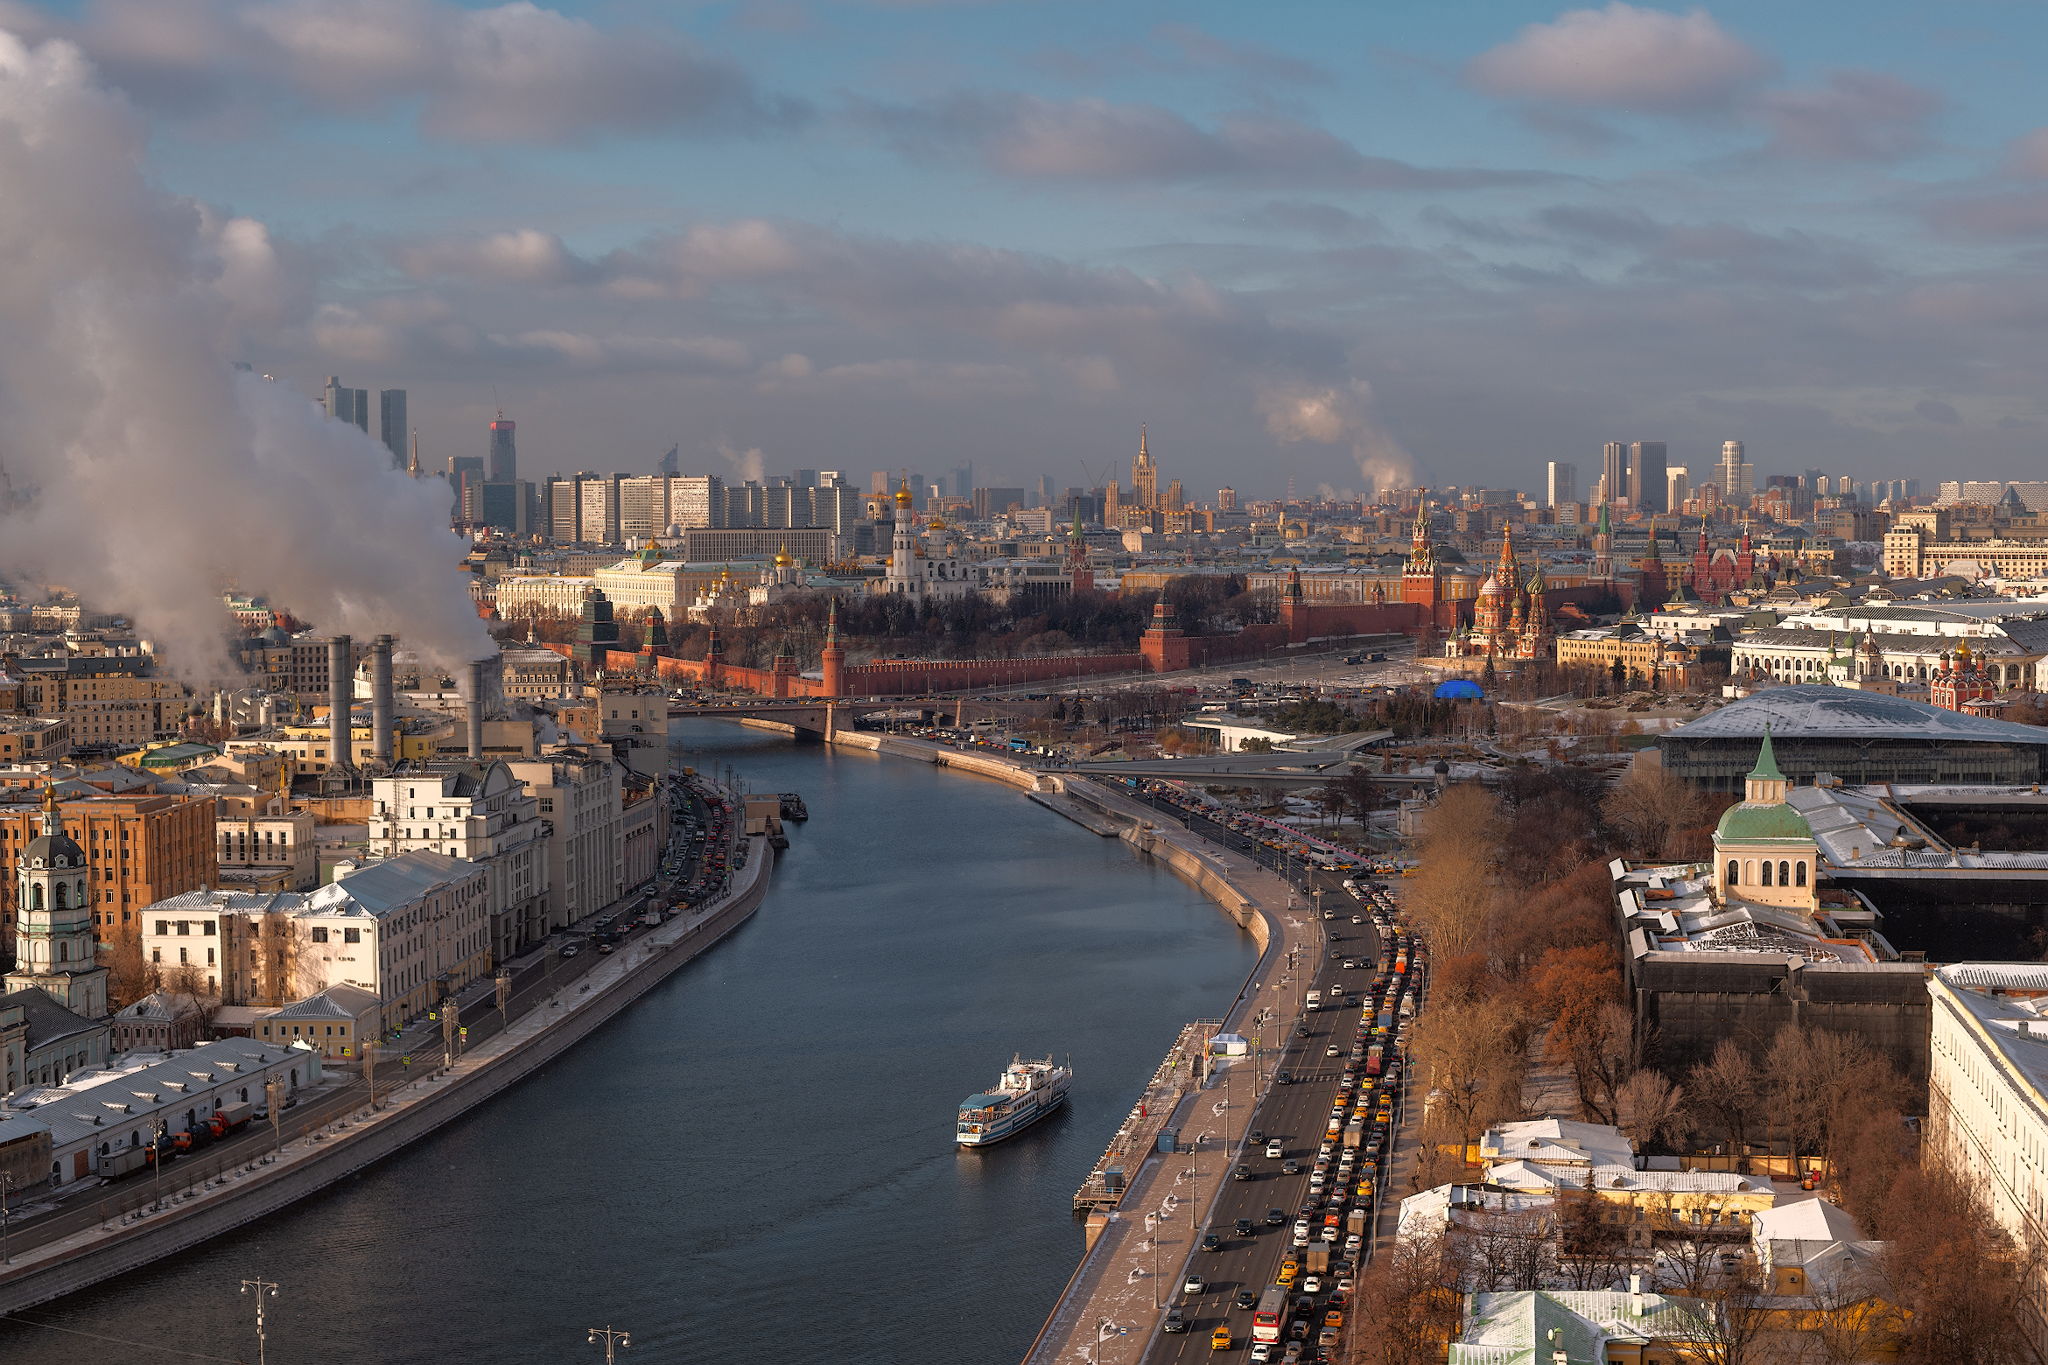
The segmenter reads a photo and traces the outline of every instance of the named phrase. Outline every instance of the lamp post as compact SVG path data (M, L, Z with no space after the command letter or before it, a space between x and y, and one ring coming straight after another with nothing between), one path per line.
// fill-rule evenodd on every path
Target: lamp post
M152 1163L155 1171L155 1190L152 1211L160 1211L163 1207L161 1191L162 1173L165 1156L165 1142L167 1135L167 1125L160 1116L156 1121L154 1138Z
M15 1178L11 1172L0 1172L0 1264L11 1264L11 1252L8 1241L10 1211L8 1203L9 1196L14 1188Z
M603 1328L589 1329L587 1339L591 1344L602 1343L607 1365L615 1365L616 1353L619 1349L631 1348L630 1335L627 1330L614 1328L608 1325Z
M266 1365L267 1342L265 1324L265 1299L277 1297L279 1286L274 1282L269 1282L260 1278L252 1280L242 1280L241 1292L245 1294L253 1293L255 1298L255 1321L259 1352L257 1365Z

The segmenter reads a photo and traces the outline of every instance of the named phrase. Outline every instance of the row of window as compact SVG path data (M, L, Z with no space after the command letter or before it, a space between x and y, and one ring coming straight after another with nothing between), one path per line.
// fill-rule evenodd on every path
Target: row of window
M1805 887L1808 883L1808 866L1804 861L1792 862L1780 859L1775 865L1775 883L1772 860L1766 859L1750 865L1750 872L1757 884L1766 887L1774 885ZM1732 887L1741 884L1741 863L1731 858L1726 865L1726 884Z

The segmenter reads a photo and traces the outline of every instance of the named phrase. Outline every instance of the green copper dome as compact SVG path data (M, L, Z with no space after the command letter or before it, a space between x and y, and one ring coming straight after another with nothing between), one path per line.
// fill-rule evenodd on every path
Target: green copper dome
M1729 808L1721 818L1715 833L1715 843L1804 841L1813 843L1814 837L1806 819L1792 806L1782 803L1756 803L1744 802Z

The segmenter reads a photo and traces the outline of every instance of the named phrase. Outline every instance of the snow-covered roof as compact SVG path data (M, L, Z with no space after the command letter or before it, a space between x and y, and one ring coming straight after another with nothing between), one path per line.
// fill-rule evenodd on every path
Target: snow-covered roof
M1807 738L1966 741L2048 745L2048 729L1950 711L1899 697L1820 684L1800 684L1763 689L1669 732L1668 738L1684 740L1738 739L1760 741L1768 724L1773 737L1781 741Z

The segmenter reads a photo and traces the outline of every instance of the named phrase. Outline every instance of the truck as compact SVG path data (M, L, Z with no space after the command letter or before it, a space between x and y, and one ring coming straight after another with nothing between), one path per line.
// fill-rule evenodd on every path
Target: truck
M1366 1208L1361 1205L1351 1209L1347 1215L1346 1224L1346 1230L1347 1234L1365 1235L1367 1228L1368 1214Z
M1311 1275L1327 1275L1329 1271L1331 1244L1320 1239L1310 1243L1302 1252L1304 1273Z
M1362 1144L1364 1137L1364 1124L1354 1118L1345 1128L1343 1138L1343 1146L1347 1149L1355 1150Z
M1384 1044L1374 1043L1368 1047L1365 1068L1365 1074L1369 1077L1378 1077L1383 1073L1385 1049Z
M99 1163L99 1173L104 1180L112 1181L147 1170L152 1164L150 1157L151 1148L144 1146L132 1146L115 1149L102 1156Z
M1322 992L1317 989L1312 989L1306 992L1305 1001L1305 1011L1314 1012L1321 1008Z
M239 1130L250 1122L254 1114L254 1106L249 1103L238 1103L228 1105L214 1112L203 1121L211 1136L217 1139Z

